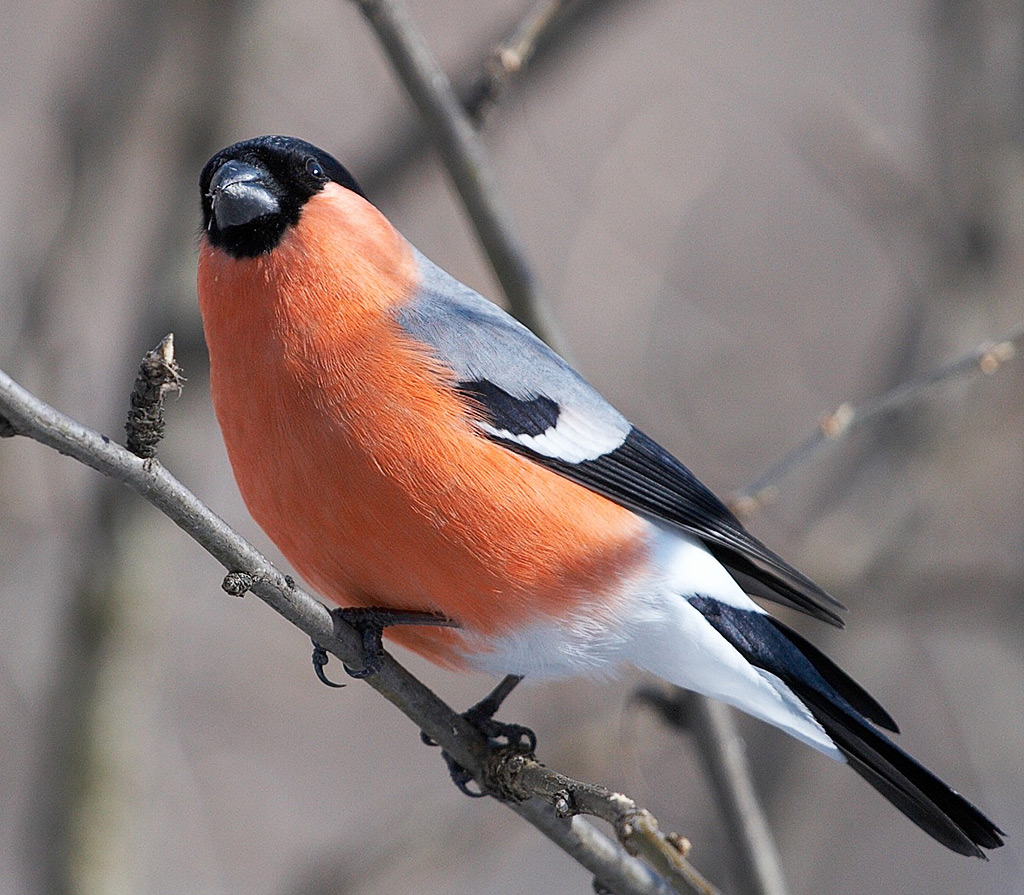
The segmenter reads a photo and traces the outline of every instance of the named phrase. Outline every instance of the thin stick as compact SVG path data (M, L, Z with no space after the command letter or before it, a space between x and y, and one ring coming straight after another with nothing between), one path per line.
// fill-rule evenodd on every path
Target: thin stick
M981 344L962 357L899 385L882 395L858 405L844 403L822 419L817 430L802 443L763 473L749 485L731 496L729 505L741 518L748 517L777 494L779 482L798 467L808 462L829 445L839 441L853 430L886 414L894 412L925 395L932 389L947 382L980 374L991 375L1016 356L1024 344L1024 324L1011 331L1000 340Z
M738 865L736 874L742 891L755 895L789 895L774 838L754 786L742 739L739 735L732 710L724 704L687 692L690 722L716 796L716 801L724 815L731 843L734 847Z
M642 855L676 891L696 893L700 895L717 895L717 890L685 859L691 847L689 841L675 835L662 833L654 817L628 797L599 786L580 782L547 768L529 756L514 755L486 769L488 786L511 799L519 799L537 795L553 806L559 816L564 817L586 814L601 818L613 826L619 839L631 853Z
M748 895L787 895L787 888L778 853L767 819L754 787L742 740L736 728L734 714L728 706L677 687L646 687L639 688L633 698L639 703L653 708L667 724L692 736L701 756L728 832L729 843L736 856L735 878L740 891Z
M479 127L486 116L508 88L511 82L527 65L553 29L572 8L580 4L581 0L539 0L530 9L526 15L490 53L484 67L484 71L472 87L464 107L475 124Z

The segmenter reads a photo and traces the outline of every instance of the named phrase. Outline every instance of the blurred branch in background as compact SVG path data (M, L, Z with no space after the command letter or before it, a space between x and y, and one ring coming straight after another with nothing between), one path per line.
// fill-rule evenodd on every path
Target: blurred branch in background
M740 892L756 895L787 895L788 890L766 814L755 791L744 743L738 732L733 711L726 705L678 688L642 687L634 695L635 700L654 709L667 724L695 738L719 807L730 832L729 843L734 855L736 884Z
M192 179L200 164L201 138L210 133L228 98L221 86L233 62L227 48L240 2L177 1L157 4L117 3L106 9L94 39L84 41L82 70L58 93L56 124L65 172L63 215L22 303L25 309L16 358L26 376L90 418L110 423L122 410L116 389L95 391L80 372L90 368L101 382L119 382L130 367L129 352L138 334L157 329L170 304L139 288L139 283L161 283L179 255L170 248L189 243L181 225L185 201L190 213L195 199L175 193L181 169ZM112 740L111 673L136 617L125 591L125 544L138 506L87 477L78 489L62 479L53 483L62 512L44 550L43 567L66 570L67 583L50 597L60 604L48 634L47 652L61 660L42 665L47 694L36 720L39 748L33 752L32 792L21 838L26 852L26 884L41 895L104 891L123 858L128 791L108 745ZM129 186L134 205L125 201Z
M847 402L822 417L818 428L802 443L760 475L748 486L730 496L729 505L740 518L750 518L763 504L777 497L781 480L803 464L809 462L828 446L838 442L855 429L894 413L925 397L938 386L980 375L993 375L1024 348L1024 324L995 341L986 341L961 357L900 385L880 396L857 405Z
M104 231L104 197L112 193L131 141L125 137L143 101L150 67L160 45L166 10L159 4L123 4L80 80L63 95L58 120L67 174L65 214L24 300L26 312L19 344L35 348L21 353L21 360L52 391L95 418L109 419L116 410L110 393L86 393L77 364L83 363L100 374L101 381L115 381L131 339L118 340L134 319L117 300L98 308L85 308L83 299L67 298L79 278L110 282L98 269L107 263L95 248L96 233ZM52 541L69 545L68 555L47 560L72 571L64 589L55 595L60 604L46 649L61 660L43 666L48 693L37 717L39 750L34 754L31 801L23 835L26 863L34 871L25 881L41 895L65 895L82 890L83 853L106 835L116 839L117 812L86 818L98 774L96 712L103 669L116 633L121 606L115 585L118 502L111 492L88 480L80 489L67 487L60 501L65 510L56 524L68 537ZM81 338L72 354L64 350L72 331ZM124 246L127 253L139 249L138 242Z
M589 30L599 23L601 18L628 4L631 0L540 0L523 19L516 22L509 31L495 38L488 50L474 54L470 61L463 62L459 76L452 76L453 88L466 113L477 127L482 127L498 102L509 94L516 86L536 78L546 63L569 56L583 48ZM429 144L431 137L425 133L423 121L418 117L404 116L388 125L386 141L377 143L358 171L359 182L370 191L410 166L423 155L425 141ZM523 35L534 40L513 72L511 68L499 78L500 87L496 100L486 102L495 59L503 54L508 59L506 48L521 50Z
M484 65L484 71L472 86L463 105L470 119L479 127L487 115L504 94L515 77L524 70L539 49L563 19L574 9L582 5L585 0L538 0L521 21L491 51Z

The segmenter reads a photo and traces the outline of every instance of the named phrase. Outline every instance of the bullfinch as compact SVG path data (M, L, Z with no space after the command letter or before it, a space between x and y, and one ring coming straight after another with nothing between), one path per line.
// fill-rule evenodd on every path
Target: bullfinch
M998 826L879 731L897 731L892 718L870 695L813 645L762 609L751 597L774 601L841 627L838 602L747 532L737 518L675 457L627 420L561 358L510 316L433 264L406 241L367 198L348 171L329 154L297 138L265 136L232 145L213 156L201 173L202 234L198 266L198 295L210 357L212 397L237 483L250 512L297 570L321 595L342 607L367 607L444 617L458 625L390 628L394 640L444 666L540 677L606 673L627 662L674 684L723 701L777 727L853 769L920 827L955 852L977 856L1003 844Z

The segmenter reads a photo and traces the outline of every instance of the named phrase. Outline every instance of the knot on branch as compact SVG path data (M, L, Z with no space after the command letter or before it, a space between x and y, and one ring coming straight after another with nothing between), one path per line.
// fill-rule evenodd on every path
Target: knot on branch
M174 357L173 334L168 334L156 347L145 355L139 369L130 399L131 406L125 426L127 437L126 448L138 457L148 459L155 457L157 445L164 435L164 397L167 391L174 389L180 393L184 379L181 374L181 370Z
M523 772L528 766L543 767L529 754L523 752L522 746L518 742L490 749L482 766L480 783L485 792L502 801L513 802L523 802L537 794L523 778Z
M518 743L500 748L492 748L482 766L481 782L493 796L509 801L524 801L534 796L539 797L554 807L558 815L565 818L583 814L602 818L613 826L621 836L632 829L632 825L640 815L645 813L632 799L601 786L576 780L547 768Z
M740 520L745 522L751 518L761 509L778 499L780 492L779 486L774 485L768 485L752 493L742 493L726 501L729 508Z
M822 434L829 439L837 439L846 431L855 417L855 409L850 403L844 402L831 413L824 416L819 423Z
M598 785L581 782L550 770L529 755L513 751L495 749L490 752L481 769L481 782L494 797L520 802L535 795L553 806L560 817L587 815L600 818L611 825L619 842L629 854L643 858L658 872L685 885L688 891L714 893L714 888L686 861L691 847L689 840L679 834L662 832L655 817L628 797Z
M12 437L18 434L12 423L0 414L0 438Z
M985 348L979 361L979 367L984 374L991 375L998 371L1003 364L1014 358L1017 349L1010 339Z
M255 582L255 577L245 571L231 571L224 578L221 585L222 589L231 596L242 597L252 586Z

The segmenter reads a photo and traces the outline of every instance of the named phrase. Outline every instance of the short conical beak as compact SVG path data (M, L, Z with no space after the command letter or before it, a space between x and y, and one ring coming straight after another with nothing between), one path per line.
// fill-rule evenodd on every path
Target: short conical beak
M279 202L267 186L265 173L256 167L236 160L230 160L221 165L211 178L208 195L210 200L213 217L219 229L247 224L259 217L277 213L280 209Z

